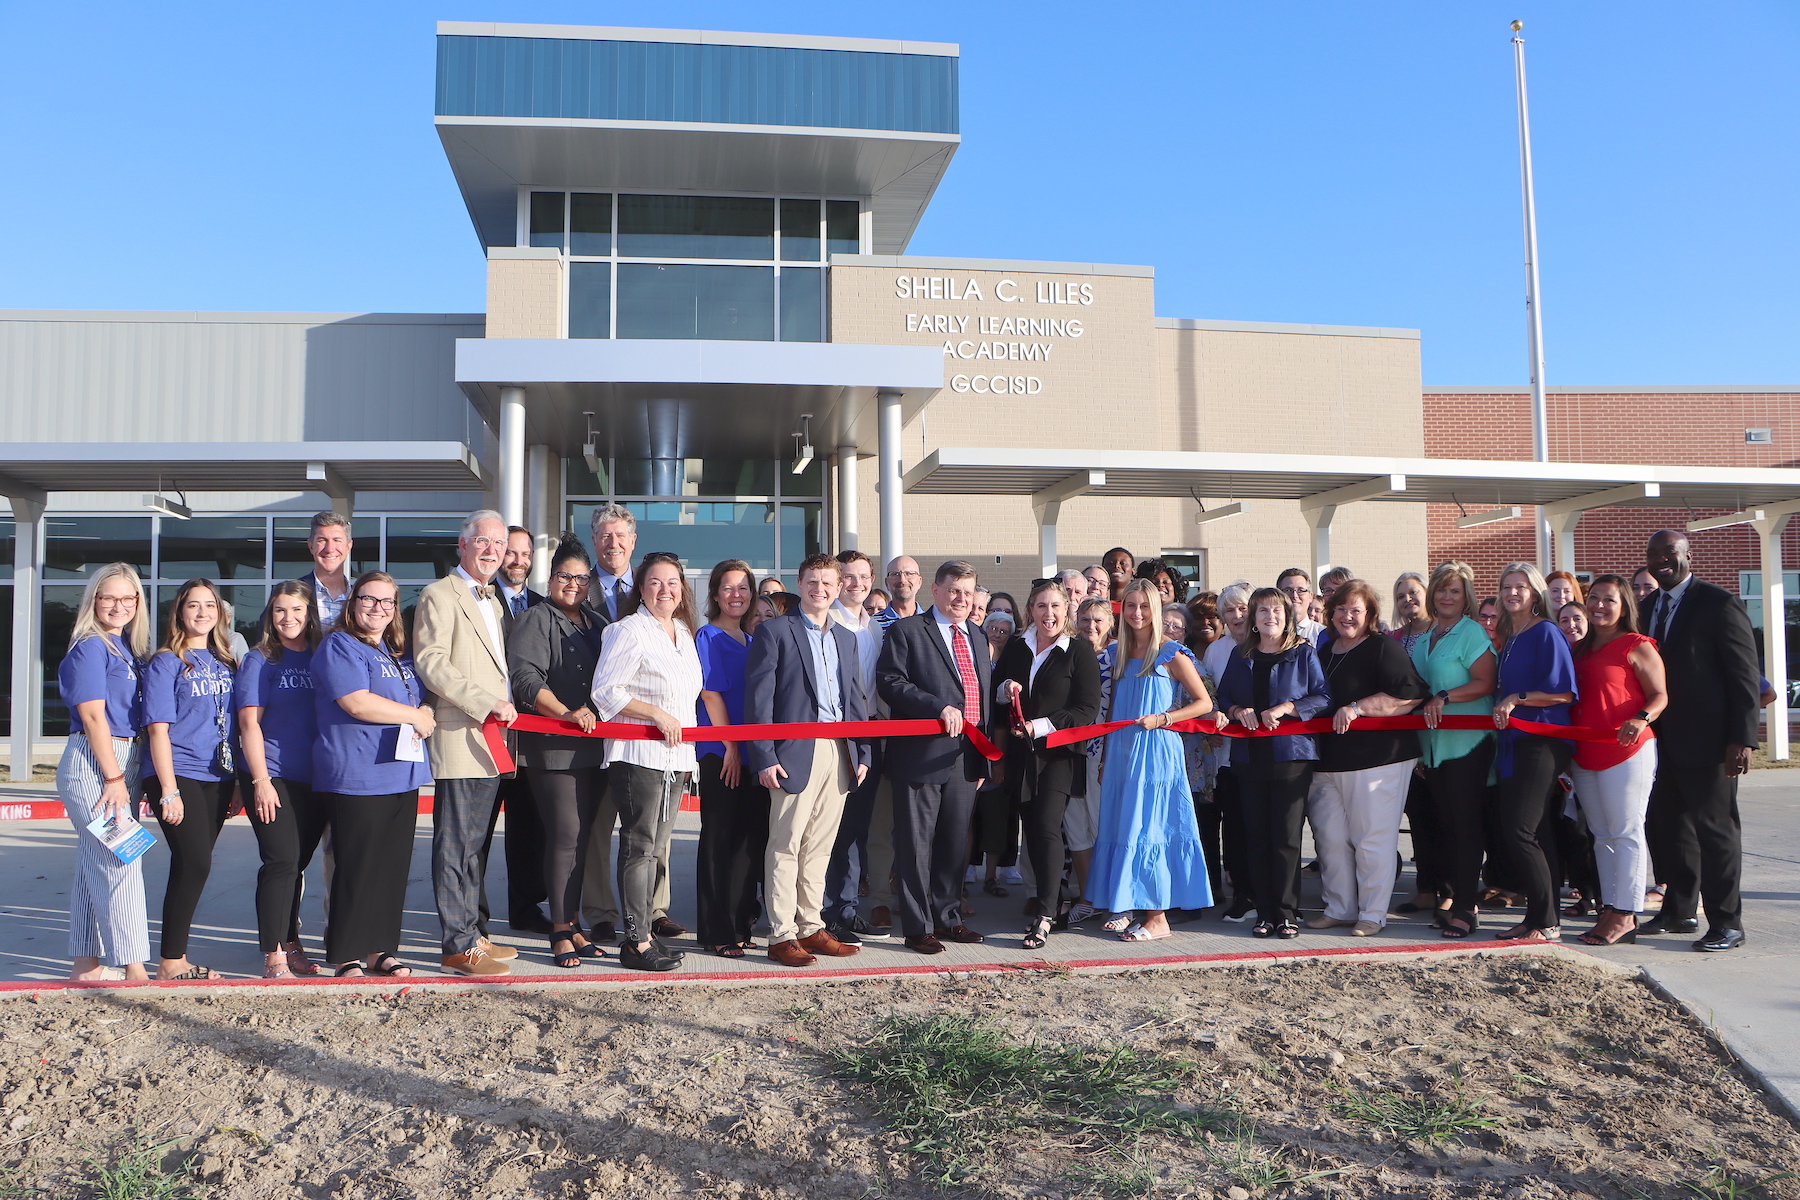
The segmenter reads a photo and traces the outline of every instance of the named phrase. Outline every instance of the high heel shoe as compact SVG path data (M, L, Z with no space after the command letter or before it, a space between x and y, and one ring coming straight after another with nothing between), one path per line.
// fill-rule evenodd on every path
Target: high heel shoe
M1578 940L1587 945L1594 946L1607 946L1625 944L1636 944L1638 925L1636 914L1622 912L1609 906L1602 906L1602 915L1618 915L1631 917L1631 924L1611 939L1596 936L1598 928L1581 933Z
M1052 917L1039 915L1029 926L1021 941L1021 948L1028 950L1040 950L1046 945L1048 936L1053 924Z

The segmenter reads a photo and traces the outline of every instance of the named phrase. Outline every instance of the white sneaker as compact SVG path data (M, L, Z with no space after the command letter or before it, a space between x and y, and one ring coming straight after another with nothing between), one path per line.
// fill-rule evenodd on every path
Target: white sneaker
M967 884L980 882L982 877L979 868L973 865L969 865L966 869L964 882Z
M1022 876L1018 869L1013 867L1006 867L999 870L998 877L1004 883L1010 885L1023 885L1024 881Z

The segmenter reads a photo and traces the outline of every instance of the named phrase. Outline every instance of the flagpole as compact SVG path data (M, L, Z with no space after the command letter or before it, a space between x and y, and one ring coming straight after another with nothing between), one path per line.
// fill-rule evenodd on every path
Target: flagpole
M1535 461L1548 462L1547 430L1537 234L1524 49L1521 20L1511 23L1518 113L1526 285L1526 299L1532 411L1533 454ZM1536 557L1543 569L1572 569L1573 564L1553 564L1551 554L1552 540L1543 505L1536 508Z

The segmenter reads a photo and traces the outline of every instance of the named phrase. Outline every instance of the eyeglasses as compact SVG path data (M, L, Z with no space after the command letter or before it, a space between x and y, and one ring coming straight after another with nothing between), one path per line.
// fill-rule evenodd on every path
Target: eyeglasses
M96 605L106 605L122 607L136 607L140 601L140 597L136 595L114 596L96 595L95 600Z
M922 573L918 571L889 571L887 577L890 579L922 579Z
M480 536L468 538L469 545L478 549L504 549L507 543L505 538L497 539Z
M354 598L357 603L369 608L382 611L394 611L397 607L397 600L392 598L383 598L367 595L359 595Z
M564 572L555 572L550 578L560 583L584 586L588 585L593 577L589 574L571 574Z

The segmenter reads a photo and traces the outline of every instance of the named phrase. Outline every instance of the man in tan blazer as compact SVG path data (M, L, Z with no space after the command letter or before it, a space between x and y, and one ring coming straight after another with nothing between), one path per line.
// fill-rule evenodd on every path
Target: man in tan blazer
M414 663L420 679L432 696L437 725L429 741L434 788L433 886L442 932L442 965L448 970L475 976L508 975L516 948L496 946L482 937L478 925L483 886L483 846L498 800L500 772L481 730L488 716L510 725L514 718L505 651L511 618L491 583L505 552L509 530L497 512L481 509L464 519L459 540L459 567L422 590L414 616Z

